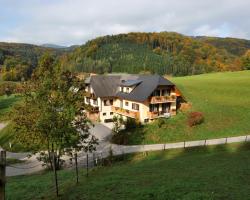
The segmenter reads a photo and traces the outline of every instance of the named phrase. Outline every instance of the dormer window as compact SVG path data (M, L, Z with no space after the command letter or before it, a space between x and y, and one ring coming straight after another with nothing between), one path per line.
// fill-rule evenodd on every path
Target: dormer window
M126 87L126 93L129 93L129 87Z

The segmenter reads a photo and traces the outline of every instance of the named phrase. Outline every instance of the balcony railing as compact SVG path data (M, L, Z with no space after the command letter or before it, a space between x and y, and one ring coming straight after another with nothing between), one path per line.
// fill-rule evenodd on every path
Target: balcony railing
M132 111L118 107L113 106L111 107L113 112L121 115L137 119L139 118L139 112L133 111Z
M87 105L85 109L89 112L92 113L98 113L99 112L99 108L100 107L96 106Z
M174 95L170 95L172 96L154 96L150 98L150 104L156 104L160 103L175 102L176 100L176 96Z
M149 119L153 119L161 117L166 117L167 118L171 116L172 115L168 112L164 111L165 112L161 111L155 111L151 112L148 112L147 114Z
M96 99L96 95L95 97L94 93L86 92L85 90L85 96L89 98Z

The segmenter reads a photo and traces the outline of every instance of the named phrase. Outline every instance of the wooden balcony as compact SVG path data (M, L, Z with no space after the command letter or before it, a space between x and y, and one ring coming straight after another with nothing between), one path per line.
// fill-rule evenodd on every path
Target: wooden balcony
M137 119L139 118L139 111L135 112L137 111L132 111L125 109L113 106L111 108L114 113L129 117Z
M172 96L154 96L150 98L150 104L157 104L162 103L175 102L176 100L176 96L174 95L170 95Z
M89 98L96 99L96 95L95 97L94 93L86 92L85 90L85 96Z
M160 117L164 117L167 118L171 116L167 114L171 114L167 112L158 111L154 111L152 112L148 112L147 114L149 119L155 119Z
M97 106L86 105L85 109L89 112L92 113L99 113L99 107Z

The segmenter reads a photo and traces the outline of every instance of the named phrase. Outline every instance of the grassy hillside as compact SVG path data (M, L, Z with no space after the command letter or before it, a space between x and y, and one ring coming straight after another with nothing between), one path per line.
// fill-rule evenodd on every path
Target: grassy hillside
M232 72L208 74L193 76L173 78L171 79L181 91L187 100L192 103L192 110L203 112L205 117L205 121L203 124L190 128L187 123L187 113L182 113L180 112L175 116L170 119L165 120L165 124L159 128L157 124L158 122L146 125L133 131L127 132L124 133L124 137L128 138L127 143L132 144L155 143L172 142L213 138L225 137L230 136L245 135L250 133L250 125L249 121L250 117L250 71L243 71L239 72Z
M9 96L3 95L5 96L0 96L0 121L8 120L9 117L8 114L11 109L11 107L21 99L21 97L17 95L13 95Z
M250 148L249 144L233 144L229 145L214 146L197 148L172 150L161 152L152 152L145 156L141 154L132 155L128 156L126 161L115 164L111 167L101 167L91 171L89 178L85 177L85 171L80 170L80 181L78 185L75 184L75 180L74 171L60 171L59 175L60 193L60 199L82 199L95 200L100 199L105 200L116 199L159 200L172 199L189 200L208 199L245 200L249 199L250 193L249 189L250 185L249 175L250 177ZM55 195L53 189L53 173L46 173L38 175L13 177L7 180L7 199L13 200L18 199L55 199Z
M149 72L156 72L160 74L171 74L179 76L206 73L208 72L238 70L242 69L241 57L250 47L245 43L250 41L243 42L238 39L226 39L222 42L220 38L209 39L204 37L200 38L190 37L176 33L168 32L161 32L159 33L131 33L100 37L90 41L79 47L62 59L62 63L65 68L69 67L73 71L95 72L99 73L112 72L126 72L130 73Z

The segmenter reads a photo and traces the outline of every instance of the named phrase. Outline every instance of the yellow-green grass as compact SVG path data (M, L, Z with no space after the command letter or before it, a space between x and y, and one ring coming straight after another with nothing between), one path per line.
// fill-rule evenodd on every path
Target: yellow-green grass
M78 185L75 182L75 175L74 171L60 171L58 175L60 199L82 199L95 200L99 199L103 200L116 199L135 199L139 200L152 199L157 200L162 199L178 199L182 200L211 199L242 200L249 200L250 192L249 188L250 186L250 148L249 143L239 143L237 144L224 145L196 148L171 150L158 152L149 152L147 156L141 154L133 154L126 157L125 160L114 164L110 167L102 167L91 170L88 178L85 177L86 171L80 169L80 181ZM7 179L7 199L56 199L54 191L53 173L49 172L40 175L22 176Z
M14 134L13 124L10 121L9 124L0 131L0 146L6 150L8 151L15 152L25 152L33 149L32 147L28 148L24 147L16 138Z
M171 81L174 82L181 91L187 100L192 103L192 111L199 111L203 113L205 117L205 121L203 124L190 128L187 123L187 113L178 112L178 114L170 119L166 120L166 122L160 129L157 125L157 122L143 126L142 128L138 128L124 134L125 139L128 144L135 144L164 143L188 140L193 140L234 136L250 134L250 71L242 71L238 72L231 72L215 73L183 77L171 78Z
M10 112L13 106L20 101L22 97L19 95L12 95L8 96L4 95L6 96L0 96L0 123L2 120L2 123L8 123L8 125L0 131L0 146L7 150L14 151L24 151L26 150L22 145L15 141L13 127L10 121L7 121L11 119ZM12 146L12 148L9 147Z
M3 95L5 96L0 96L0 121L4 121L9 119L10 118L8 114L14 104L15 105L19 100L20 102L21 97L18 95L9 95L11 96Z

